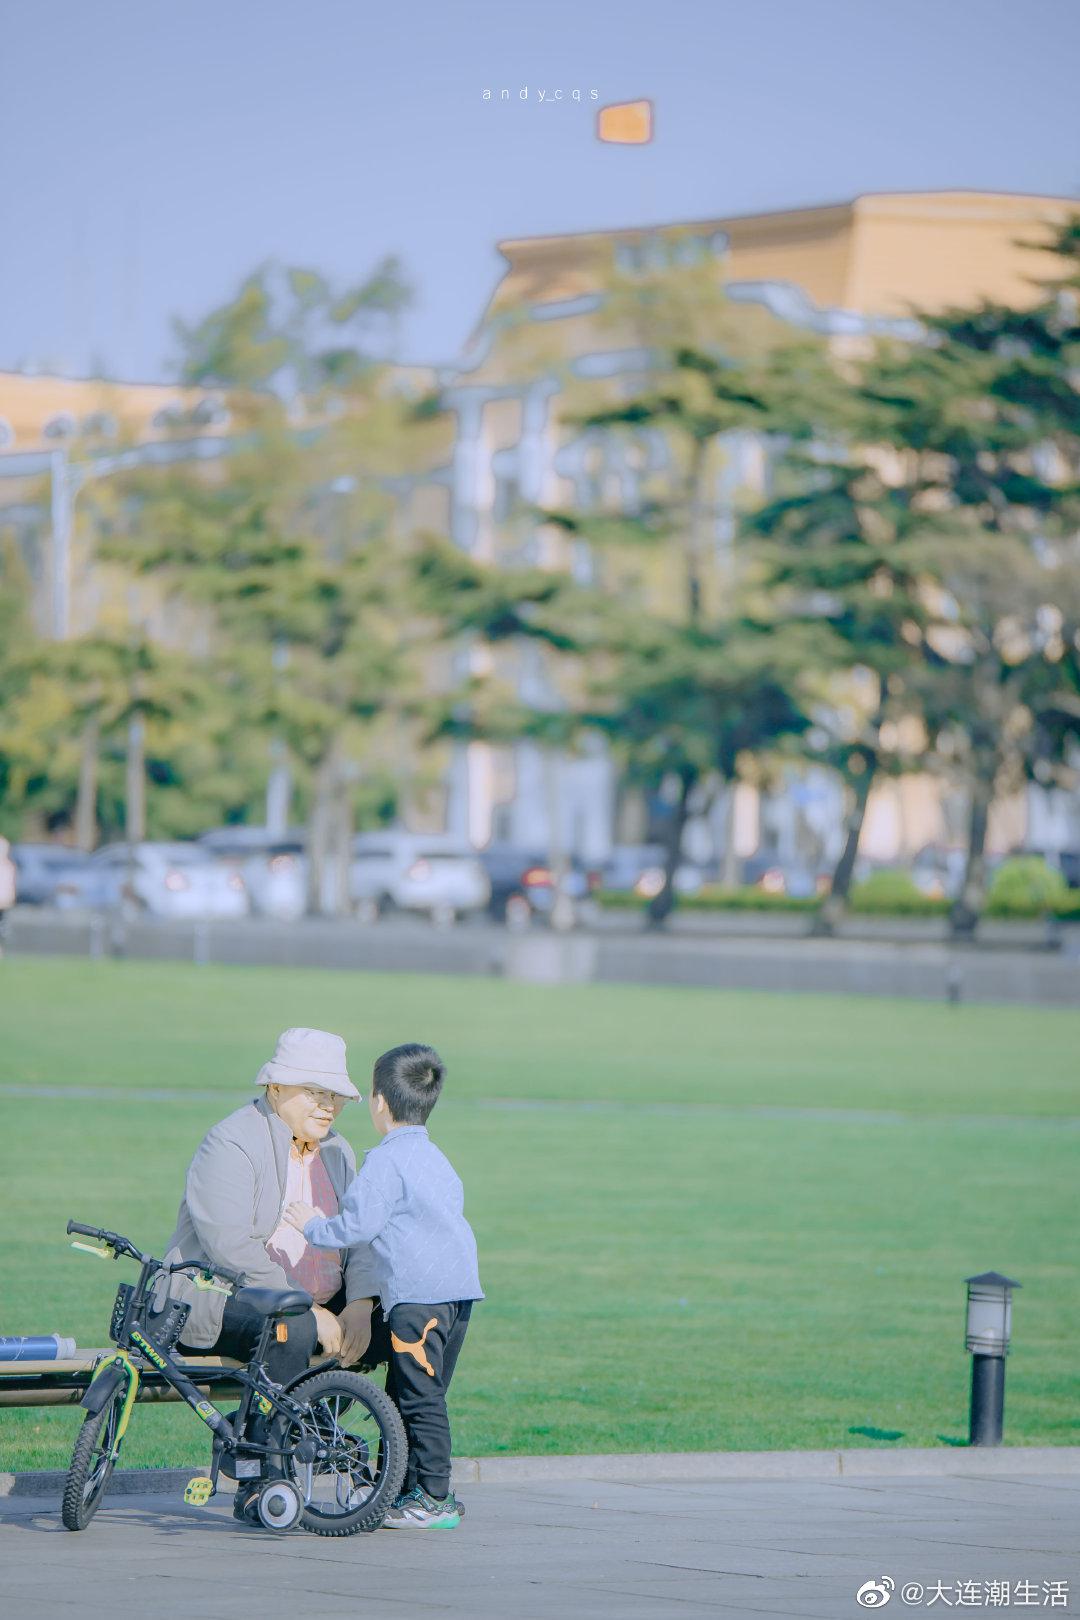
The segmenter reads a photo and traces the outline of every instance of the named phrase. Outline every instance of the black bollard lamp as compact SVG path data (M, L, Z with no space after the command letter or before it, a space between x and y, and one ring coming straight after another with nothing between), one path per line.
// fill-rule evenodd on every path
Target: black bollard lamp
M974 1445L998 1445L1002 1441L1005 1367L1011 1336L1011 1295L1021 1284L995 1271L967 1278L966 1348L972 1355L972 1370L969 1444Z

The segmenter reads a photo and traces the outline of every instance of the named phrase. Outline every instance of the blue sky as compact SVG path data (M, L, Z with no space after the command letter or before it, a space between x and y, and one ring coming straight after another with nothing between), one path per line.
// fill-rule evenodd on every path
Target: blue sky
M39 6L8 7L0 50L0 368L30 360L73 372L97 361L116 376L168 377L173 314L193 319L229 294L246 271L270 256L317 267L342 280L359 277L387 252L400 254L418 294L402 333L404 358L442 362L454 357L499 277L498 238L762 210L844 199L861 191L967 187L1080 196L1075 66L1080 50L1080 8L1057 0L792 0L546 0L542 7L464 0L400 0L392 6L340 0L139 0L58 0ZM650 148L611 148L595 141L593 88L602 102L648 96L656 102L657 138ZM483 103L482 90L506 87L512 101Z

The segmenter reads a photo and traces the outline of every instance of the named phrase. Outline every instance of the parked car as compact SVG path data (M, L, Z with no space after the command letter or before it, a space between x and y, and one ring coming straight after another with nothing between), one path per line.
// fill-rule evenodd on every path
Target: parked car
M807 863L782 858L774 852L760 852L742 860L742 881L744 886L760 888L764 893L787 896L793 899L808 899L819 893L828 892L832 869L816 869Z
M240 875L247 889L252 911L286 921L294 921L305 913L307 898L307 863L303 837L298 834L277 835L259 827L238 827L219 828L202 835L197 842L231 871Z
M450 835L419 835L392 831L357 835L353 843L353 859L350 871L350 896L358 917L371 922L395 909L427 913L435 923L447 923L488 906L490 881L472 846Z
M966 861L966 852L962 847L937 844L928 844L919 850L913 858L910 870L913 881L922 894L935 899L955 899L959 894L962 884Z
M0 837L0 924L2 924L4 914L16 903L16 867L10 853L11 846L6 838Z
M548 856L535 850L524 850L512 845L495 843L480 851L479 858L488 876L490 887L489 912L492 918L513 927L527 926L533 919L549 917L555 900L556 887ZM571 857L561 891L571 900L576 915L600 881L600 872L589 870L577 857Z
M606 889L625 892L630 891L645 899L652 899L663 887L667 851L659 844L615 846L602 870L602 886ZM683 860L675 870L674 886L677 893L694 893L701 888L705 874L699 866Z
M178 919L225 919L245 916L249 910L249 896L242 876L223 865L196 842L145 842L132 845L120 843L103 847L91 859L92 872L86 889L95 897L83 903L115 907L127 904L159 917ZM94 892L92 883L100 879L100 887Z
M17 899L20 904L45 906L70 904L77 893L79 878L88 872L91 857L82 851L58 844L19 843L11 847L11 858L15 866Z

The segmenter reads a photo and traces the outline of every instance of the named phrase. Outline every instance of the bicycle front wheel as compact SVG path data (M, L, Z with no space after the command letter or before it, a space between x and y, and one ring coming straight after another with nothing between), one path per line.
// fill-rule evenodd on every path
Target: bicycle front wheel
M358 1373L332 1371L314 1375L292 1389L292 1397L307 1408L303 1421L290 1425L282 1447L285 1470L301 1491L305 1504L299 1524L314 1534L340 1536L378 1528L402 1486L407 1460L407 1442L400 1416L391 1399L368 1378Z
M82 1530L89 1524L104 1496L114 1468L117 1437L127 1387L122 1383L114 1392L100 1412L86 1416L77 1436L65 1482L61 1513L63 1525L70 1530Z

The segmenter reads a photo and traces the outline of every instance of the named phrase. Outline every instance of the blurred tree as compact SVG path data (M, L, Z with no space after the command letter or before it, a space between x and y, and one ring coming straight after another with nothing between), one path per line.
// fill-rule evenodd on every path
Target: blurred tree
M13 839L24 835L27 804L26 784L30 763L25 750L27 739L10 722L12 705L22 698L27 684L26 655L34 640L32 611L33 599L30 576L15 533L0 529L0 834Z
M407 641L403 578L391 541L392 503L384 482L405 468L424 435L402 432L407 408L381 363L410 294L396 260L386 259L365 280L342 291L314 270L265 264L245 280L236 297L191 327L177 322L184 381L269 391L290 402L266 401L245 448L231 456L224 479L218 469L179 468L133 476L127 484L132 510L103 546L104 555L138 574L155 576L182 614L194 608L220 692L243 738L275 766L279 786L295 784L309 801L311 905L339 909L347 902L350 819L359 799L385 810L393 795L392 721L408 684L399 655ZM244 813L250 805L223 805L227 814ZM407 737L399 728L395 741L399 756ZM366 783L359 781L359 755L365 757ZM296 432L297 408L306 426Z
M338 453L332 438L302 448L288 432L266 428L258 444L232 459L228 482L206 482L179 471L171 479L144 482L134 531L110 538L104 552L138 574L155 576L171 592L205 614L210 666L218 671L221 695L234 705L234 722L264 739L279 738L302 776L310 804L309 872L311 909L338 912L347 906L349 844L358 760L366 754L385 759L391 730L410 686L404 568L390 534L390 503L361 467L335 490Z
M674 804L667 826L664 884L649 906L650 923L661 926L675 903L675 878L691 806L704 779L720 780L728 804L725 876L732 874L734 849L733 800L739 757L797 736L810 725L806 676L812 650L830 639L819 626L802 625L778 634L770 606L745 573L724 535L734 516L735 496L724 514L718 508L717 483L739 440L809 435L808 422L821 423L840 413L845 392L819 341L795 335L763 310L730 304L710 266L691 264L637 276L613 276L604 318L640 356L640 369L619 381L618 397L570 411L583 433L663 445L666 471L653 479L631 511L621 501L543 515L570 535L612 556L643 546L657 564L643 600L616 594L593 648L599 677L593 690L631 775L656 789L675 784Z
M221 727L227 725L214 685L203 670L185 654L156 645L141 635L101 636L29 643L9 666L10 682L0 721L0 752L6 760L11 799L38 830L70 828L79 847L93 850L101 833L137 840L151 832L168 837L184 828L187 801L199 788L175 754L186 733L212 734L215 714Z
M425 742L480 740L494 745L534 742L543 753L549 835L548 857L556 893L551 922L558 927L565 921L564 882L569 855L561 843L556 758L573 747L589 717L581 707L576 655L586 650L583 626L591 601L562 571L484 562L431 534L419 537L412 559L416 609L430 628L430 645L440 650L448 670L465 655L468 673L443 680L417 707ZM522 646L526 641L558 657L560 679L547 682L545 702L523 699L516 661L501 669L496 659L475 654Z
M412 298L398 260L388 256L364 281L342 290L335 289L323 275L312 269L265 264L247 277L234 297L192 325L177 321L173 327L181 348L180 377L186 383L259 390L275 387L287 395L316 396L326 389L350 388L368 371L394 338L397 320Z
M1080 321L1080 229L1074 221L1054 235L1062 273L1034 307L1020 311L993 303L921 317L929 339L920 345L882 345L866 380L867 393L889 415L896 481L933 554L923 600L929 612L916 644L922 655L922 698L942 760L963 772L969 787L968 856L962 891L951 913L954 934L971 935L982 911L986 882L985 844L993 797L1054 770L1076 745L1076 641L1080 564L1077 524L1080 514Z
M870 792L880 773L898 773L917 764L924 739L915 687L908 677L928 615L922 595L933 558L905 490L891 487L871 453L836 442L789 446L781 470L782 490L743 517L743 529L761 569L759 580L787 636L795 625L827 625L832 640L819 646L819 694L807 739L809 756L836 770L848 797L842 845L826 897L813 923L816 932L832 932L846 907ZM851 434L862 410L862 436L880 438L883 423L853 387L846 428Z

